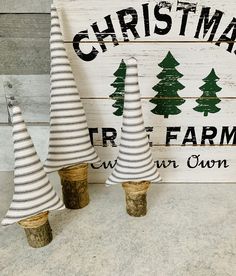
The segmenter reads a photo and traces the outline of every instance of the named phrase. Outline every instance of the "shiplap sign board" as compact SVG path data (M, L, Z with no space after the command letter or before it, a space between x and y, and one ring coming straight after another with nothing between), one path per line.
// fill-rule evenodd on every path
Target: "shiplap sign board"
M235 87L236 81L235 54L236 20L234 16L236 5L235 1L130 1L94 1L56 1L64 37L74 73L84 102L93 141L97 147L104 164L93 167L93 179L104 180L115 163L120 134L122 101L116 98L122 88L124 73L122 69L122 60L134 55L138 60L140 85L145 123L152 147L153 154L164 181L216 182L221 181L231 182L236 180L236 151L234 146L236 142L235 111Z
M236 182L236 127L235 122L236 90L235 46L236 30L236 21L235 16L236 2L232 0L224 1L205 0L195 1L147 1L131 0L121 1L117 0L63 1L53 1L57 7L67 51L86 111L91 138L102 161L102 165L93 165L90 169L90 182L103 183L115 165L118 149L122 119L122 91L125 74L123 61L132 56L138 59L139 79L145 125L148 133L155 161L164 182ZM40 149L44 158L46 152L43 145Z

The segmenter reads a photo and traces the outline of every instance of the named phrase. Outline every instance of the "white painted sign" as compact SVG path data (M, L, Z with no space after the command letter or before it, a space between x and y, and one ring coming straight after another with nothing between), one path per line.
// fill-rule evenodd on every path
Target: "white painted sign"
M93 166L92 180L104 181L115 163L119 141L121 124L123 83L125 76L125 59L134 55L138 60L140 85L145 123L156 162L164 181L215 182L229 182L236 181L236 155L235 94L236 80L235 57L236 51L235 40L236 36L235 1L222 2L218 1L152 1L57 1L57 5L63 33L72 67L86 110L92 139L104 163L100 166Z
M91 167L90 182L104 183L115 163L120 136L125 70L125 60L133 55L138 60L139 80L145 124L152 148L154 159L164 182L236 182L236 126L235 121L236 91L235 46L236 32L236 20L235 16L236 2L232 0L224 1L207 0L193 1L183 1L171 0L165 1L125 0L88 0L58 0L54 2L58 9L64 39L66 43L67 51L86 112L91 138L103 163ZM31 127L30 131L42 158L46 157L47 146L45 137L48 136L48 127ZM6 139L1 136L0 145L6 145ZM34 108L44 108L44 105ZM5 160L10 157L4 155Z

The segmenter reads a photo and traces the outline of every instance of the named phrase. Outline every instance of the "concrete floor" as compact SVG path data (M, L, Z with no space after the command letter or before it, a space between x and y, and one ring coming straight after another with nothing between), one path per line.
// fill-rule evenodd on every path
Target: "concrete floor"
M17 225L13 225L0 229L0 275L41 276L73 275L86 276L204 276L236 276L236 184L160 184L151 186L148 195L149 210L146 217L140 218L129 217L125 212L124 195L120 186L107 188L102 185L90 185L91 204L82 210L64 210L50 214L50 223L53 230L54 238L53 242L46 247L39 249L33 249L28 246L22 229ZM4 215L9 205L12 191L12 174L6 173L0 173L0 218ZM52 179L56 187L60 190L58 178L54 175Z

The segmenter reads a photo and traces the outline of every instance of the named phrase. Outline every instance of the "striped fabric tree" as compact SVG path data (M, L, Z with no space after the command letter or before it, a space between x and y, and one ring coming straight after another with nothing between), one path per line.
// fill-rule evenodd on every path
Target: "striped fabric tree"
M63 41L58 14L55 6L52 5L51 12L51 37L50 41L51 61L51 87L50 132L48 156L45 162L45 168L47 172L59 171L62 185L64 202L67 208L75 209L85 207L89 202L89 197L87 189L87 171L88 163L95 163L100 161L94 148L91 143L85 112L82 104Z
M137 59L131 57L126 63L127 67L125 85L124 108L122 128L121 137L117 162L115 168L106 182L107 185L122 183L126 193L127 211L130 215L137 216L141 216L146 214L146 193L149 186L150 182L156 182L160 181L160 177L153 159L147 135L145 129L142 112L138 79Z
M64 208L64 204L60 199L50 183L48 177L36 152L30 136L28 132L22 116L20 108L17 106L12 106L12 116L14 152L15 159L14 178L14 192L12 202L8 211L5 217L2 221L2 225L9 225L17 222L24 227L27 235L29 244L34 247L40 247L49 243L52 239L51 229L48 220L48 212L54 210L60 210Z

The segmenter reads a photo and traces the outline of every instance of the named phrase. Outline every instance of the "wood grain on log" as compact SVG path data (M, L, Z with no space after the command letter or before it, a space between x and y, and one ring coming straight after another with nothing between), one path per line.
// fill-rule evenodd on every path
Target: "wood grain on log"
M145 216L147 212L147 191L150 185L150 182L146 181L137 182L133 182L129 181L122 184L123 187L125 191L126 199L126 207L127 213L131 216L138 217Z
M47 212L40 213L31 217L22 220L18 222L19 225L24 228L27 238L28 243L31 247L36 248L42 247L48 245L52 240L53 239L52 232L48 219L48 212L46 211Z
M66 208L71 209L79 209L84 207L89 204L89 197L87 181L87 175L88 165L86 164L80 164L78 165L77 165L62 169L58 172L60 176L61 180L63 195L64 205L65 203Z
M42 225L37 228L24 228L27 238L28 242L31 247L37 248L45 246L49 244L52 240L53 239L52 232L48 219L45 224Z

